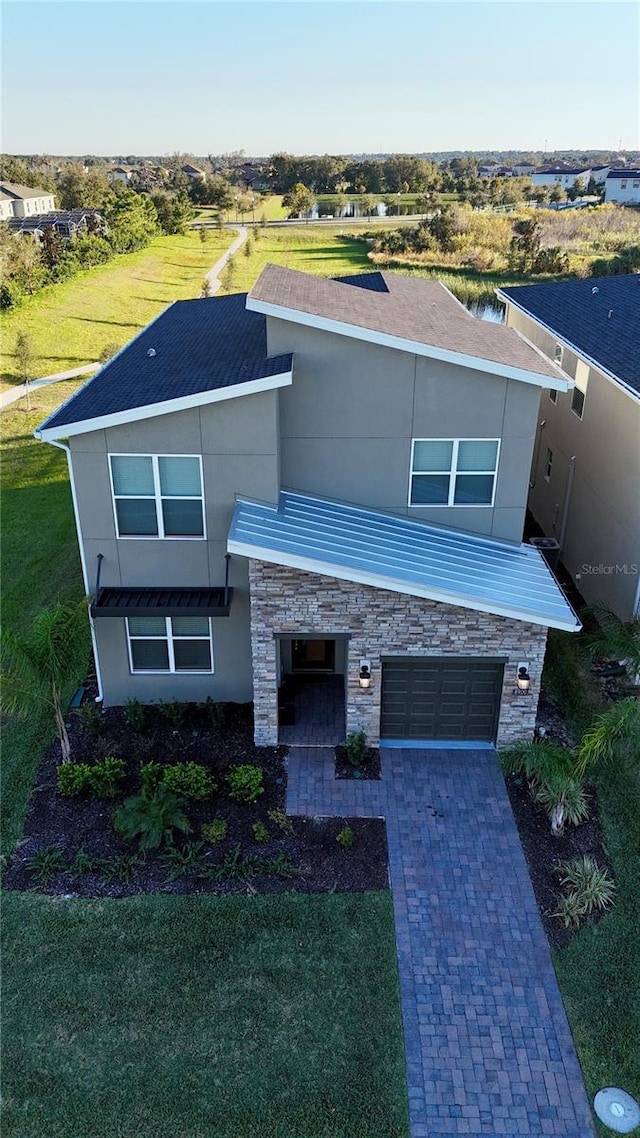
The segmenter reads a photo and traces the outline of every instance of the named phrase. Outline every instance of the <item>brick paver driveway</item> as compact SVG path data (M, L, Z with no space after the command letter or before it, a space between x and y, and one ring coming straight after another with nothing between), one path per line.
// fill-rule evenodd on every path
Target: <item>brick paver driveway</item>
M590 1138L594 1133L586 1093L506 791L493 750L382 750L382 778L379 782L335 781L332 748L292 748L288 761L287 812L294 814L386 817L401 996L412 1138L452 1135L562 1136L566 1138Z

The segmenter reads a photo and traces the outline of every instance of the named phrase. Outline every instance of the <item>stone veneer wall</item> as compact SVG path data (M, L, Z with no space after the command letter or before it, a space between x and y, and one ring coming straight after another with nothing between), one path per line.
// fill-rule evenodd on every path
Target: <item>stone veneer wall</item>
M278 737L277 687L278 683L276 636L347 636L347 732L363 729L373 745L379 741L381 682L381 655L507 657L497 740L499 746L518 739L530 738L535 724L547 629L541 626L276 565L250 559L249 564L254 695L255 741L258 745L276 745ZM532 686L528 697L514 694L516 670L519 660L528 663ZM373 681L370 689L364 692L358 685L359 660L364 657L371 660Z

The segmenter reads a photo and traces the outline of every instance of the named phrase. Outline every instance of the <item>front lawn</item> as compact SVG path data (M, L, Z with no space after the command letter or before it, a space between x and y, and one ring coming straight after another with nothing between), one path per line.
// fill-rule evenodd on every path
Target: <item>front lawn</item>
M145 250L118 256L107 264L85 271L73 280L44 288L15 309L2 313L0 320L4 349L0 356L0 380L5 385L19 382L13 352L17 333L22 329L31 335L35 354L34 377L55 373L97 360L105 345L114 344L121 347L174 300L198 297L206 270L213 266L235 236L231 231L208 231L204 245L194 230L183 236L156 237Z
M361 895L249 897L151 897L77 902L8 893L4 900L5 945L4 1048L5 1096L4 1138L214 1138L408 1138L402 1042L390 897L386 892Z

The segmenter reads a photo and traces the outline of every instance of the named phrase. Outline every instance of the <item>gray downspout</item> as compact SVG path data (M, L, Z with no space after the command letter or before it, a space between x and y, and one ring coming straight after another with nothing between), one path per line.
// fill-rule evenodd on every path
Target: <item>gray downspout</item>
M574 454L569 461L569 470L563 506L563 512L561 528L558 540L560 549L559 552L562 553L568 520L568 512L572 491L575 472L576 457Z

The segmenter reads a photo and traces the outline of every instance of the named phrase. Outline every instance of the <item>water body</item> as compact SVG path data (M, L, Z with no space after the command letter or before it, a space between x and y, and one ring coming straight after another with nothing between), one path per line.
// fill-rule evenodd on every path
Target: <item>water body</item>
M473 316L481 320L494 323L503 324L504 320L505 309L501 305L487 304L470 304L466 306Z
M389 209L384 201L377 201L370 215L362 211L359 201L350 201L342 206L320 202L315 204L312 210L302 216L308 220L376 217L417 216L424 216L416 210L414 203L409 202L401 202Z

